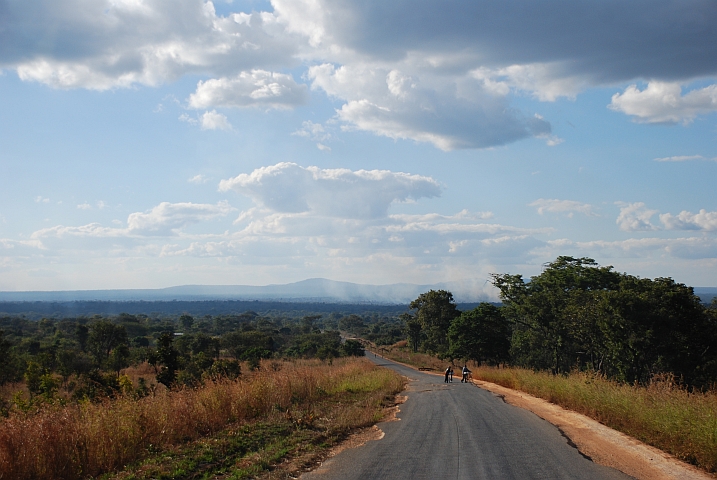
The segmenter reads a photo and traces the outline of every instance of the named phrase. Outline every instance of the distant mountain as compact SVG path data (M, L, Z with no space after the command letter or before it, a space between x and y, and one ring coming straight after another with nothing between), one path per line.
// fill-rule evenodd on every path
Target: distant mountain
M98 301L142 301L203 300L271 300L313 302L344 303L405 304L415 299L419 295L432 289L445 289L453 292L456 302L474 302L496 300L483 290L485 285L477 285L472 282L450 282L431 285L421 285L402 283L383 285L369 285L315 278L287 284L260 286L232 285L189 285L155 289L97 290L0 292L0 302L37 302Z
M717 287L694 287L695 294L699 296L703 303L712 303L713 298L717 297Z

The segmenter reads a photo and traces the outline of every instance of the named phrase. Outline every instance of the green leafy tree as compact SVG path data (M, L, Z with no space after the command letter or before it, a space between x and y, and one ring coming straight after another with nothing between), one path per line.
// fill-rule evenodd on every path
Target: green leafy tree
M423 335L423 328L421 322L415 317L408 313L404 313L399 317L404 324L404 331L407 337L409 343L414 353L418 352Z
M0 385L3 385L8 382L16 380L18 376L16 372L17 367L16 362L16 358L12 350L12 345L10 341L6 339L4 331L0 330Z
M79 344L80 348L83 352L87 352L87 344L89 337L89 330L88 326L81 324L77 324L75 331L75 335Z
M354 335L360 335L364 332L365 328L365 324L362 318L354 314L352 314L347 316L340 318L338 322L338 326L340 330L350 333Z
M191 315L185 314L180 316L179 320L180 324L184 330L186 332L190 331L194 323L194 319Z
M501 309L488 303L482 303L471 311L464 312L450 324L448 335L450 344L449 357L476 361L478 364L485 363L496 365L509 360L511 329L510 323L503 315Z
M410 308L416 310L415 317L420 323L425 336L423 347L429 352L443 355L447 352L448 346L447 334L452 321L460 315L451 293L445 290L430 290L429 292L422 294L415 300L411 302Z
M222 345L235 359L244 359L245 352L251 349L258 351L268 351L270 356L274 349L274 341L273 337L265 333L257 331L246 331L244 332L234 332L224 335L221 340Z
M170 388L176 379L176 374L179 367L179 355L173 344L173 334L169 332L163 332L157 340L157 345L156 358L152 358L156 363L158 370L156 377L157 381Z
M595 261L589 258L577 258L562 256L549 264L540 275L532 277L529 282L524 282L520 275L493 275L493 284L499 289L508 317L514 324L511 352L515 363L531 368L549 369L555 373L569 371L575 364L576 360L586 349L577 342L576 330L592 328L584 322L595 320L588 316L575 316L575 299L585 299L593 292L600 292L617 288L621 275L612 271L612 267L599 267Z
M341 353L345 356L350 356L361 357L365 355L365 352L362 344L358 341L349 339L344 342L341 346Z
M100 365L104 365L113 349L121 345L127 345L128 341L125 327L121 325L116 325L105 320L92 323L89 327L88 348Z

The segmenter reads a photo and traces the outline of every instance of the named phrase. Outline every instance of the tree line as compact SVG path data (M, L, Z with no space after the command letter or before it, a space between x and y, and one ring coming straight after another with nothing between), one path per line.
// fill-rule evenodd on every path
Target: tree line
M558 374L577 369L594 371L617 381L645 383L655 374L670 373L690 387L707 387L717 380L717 304L703 305L692 288L668 278L645 279L614 271L612 267L600 267L593 259L561 256L545 266L542 273L527 280L520 275L494 274L491 282L498 289L502 305L483 303L473 310L459 312L450 292L442 290L425 292L410 304L411 312L403 314L404 330L413 350L431 353L447 359L464 359L493 365L506 364L539 370L548 370Z

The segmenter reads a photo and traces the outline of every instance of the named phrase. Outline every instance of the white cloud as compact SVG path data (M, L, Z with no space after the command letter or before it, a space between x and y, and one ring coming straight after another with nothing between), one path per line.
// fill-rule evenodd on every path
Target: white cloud
M49 203L50 201L50 199L42 196L36 196L35 198L35 202L38 203Z
M207 182L208 180L205 176L201 174L197 174L187 180L188 183L199 184L203 184Z
M405 139L430 143L443 150L470 148L484 148L508 143L532 136L547 137L551 132L550 124L542 118L526 116L508 106L505 98L486 89L477 81L465 75L443 77L432 71L422 72L413 65L405 65L416 72L410 75L395 68L391 69L381 65L361 63L336 67L332 64L323 64L310 67L308 73L313 89L321 89L331 96L347 102L337 111L337 117L345 123L345 128L365 131L395 139Z
M201 117L201 130L231 130L232 127L225 115L216 112L216 110L215 110L205 112Z
M667 157L655 158L654 161L661 162L682 162L696 160L704 160L704 157L700 155L692 155L688 156L682 155L684 156L673 156Z
M296 164L284 162L254 170L251 174L243 174L230 179L222 180L219 185L220 191L232 190L250 197L258 204L277 212L311 212L321 215L345 218L380 218L386 216L391 203L440 196L441 189L438 183L429 177L385 170L365 170L353 171L346 169L321 169L317 167L302 167Z
M6 4L4 11L4 24L9 26L3 32L2 43L7 46L0 55L0 65L15 69L21 79L41 82L57 88L86 88L100 90L128 87L136 84L155 85L174 80L185 74L232 75L241 71L267 67L292 65L300 42L277 23L275 16L269 12L241 13L218 17L211 2L200 0L180 0L170 3L159 0L145 0L141 3L109 0L39 0L30 8L22 4Z
M188 103L191 108L200 109L212 107L256 107L282 109L295 107L307 103L308 99L308 89L305 85L296 83L291 75L271 72L263 70L254 70L250 72L241 72L236 77L213 79L199 82L195 92L188 98Z
M694 230L713 231L717 230L717 212L709 212L702 208L697 215L687 211L682 211L677 215L673 215L669 213L659 215L660 220L664 225L665 229L672 230Z
M651 81L644 90L639 90L637 85L630 85L622 94L618 93L613 95L609 108L635 117L635 121L642 123L691 123L698 115L717 111L717 85L713 85L700 89L693 90L682 96L682 89L679 83L674 83Z
M701 209L697 214L687 211L683 211L676 215L668 213L659 214L659 219L665 230L690 230L713 231L717 231L717 212L711 212ZM656 210L648 209L643 202L633 203L624 203L618 202L620 209L620 213L618 217L617 222L621 230L627 231L648 230L658 230L658 227L651 223L651 219L654 215L660 213Z
M177 235L185 226L225 216L235 209L224 201L217 204L174 203L164 202L146 212L136 212L129 215L127 221L127 228L105 227L98 223L93 223L81 226L66 226L60 225L35 231L32 235L32 239L78 237L95 238L110 238L156 236L170 236Z
M77 207L79 209L85 210L92 209L92 206L88 203L86 202L82 204L78 204Z
M620 207L620 213L617 218L616 222L621 230L625 231L656 230L656 227L650 222L651 218L659 211L647 209L643 202L630 203L616 202Z
M215 205L210 204L176 203L163 202L148 212L130 214L127 221L129 234L152 235L171 235L187 225L225 216L234 209L227 202L223 201Z
M181 121L186 122L192 125L197 125L200 121L190 116L186 113L183 113L177 118Z
M317 143L316 145L319 150L329 152L331 151L331 148L321 143Z
M331 139L332 138L330 133L328 133L323 125L319 123L315 123L311 121L304 121L300 129L292 133L292 135L308 138L314 141L323 142Z
M540 215L542 215L546 212L557 213L565 213L568 217L572 217L574 213L581 213L587 216L596 216L591 205L570 200L548 199L541 198L529 204L528 206L535 207Z
M611 241L598 240L585 242L575 242L567 239L551 240L547 242L540 253L550 258L568 251L578 255L587 255L594 258L605 257L611 257L615 259L636 258L642 258L655 259L655 254L664 255L671 259L714 259L717 255L717 238L698 237L663 238L650 237L646 238L631 238L623 240Z

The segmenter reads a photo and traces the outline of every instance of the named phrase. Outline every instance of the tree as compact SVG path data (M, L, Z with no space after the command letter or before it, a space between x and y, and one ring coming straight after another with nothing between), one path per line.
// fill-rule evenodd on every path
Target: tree
M185 332L186 332L190 331L194 323L194 319L191 315L185 314L184 314L180 316L179 321L181 325Z
M344 342L341 346L341 353L345 356L354 356L361 357L365 355L365 351L362 345L359 341L349 339Z
M427 351L441 355L445 354L448 348L448 341L447 337L448 329L452 321L461 314L454 303L452 293L445 290L430 290L429 292L422 294L415 300L411 302L410 308L416 310L415 317L420 323L425 336L424 347Z
M245 332L234 332L224 335L221 340L222 346L227 349L229 353L237 359L245 359L245 352L251 349L255 351L268 352L263 358L270 356L274 349L274 338L265 333L257 331L247 331Z
M590 317L573 315L577 310L570 308L580 302L593 297L592 293L616 289L620 280L620 275L612 271L612 267L599 267L593 259L562 256L548 264L540 275L532 277L529 282L524 282L521 275L493 275L493 285L498 288L509 319L514 323L511 351L515 363L529 368L550 369L555 373L569 371L575 364L576 359L585 353L586 347L577 342L576 330L592 328L584 321L595 320Z
M107 321L99 321L92 323L89 327L88 348L100 365L104 365L110 354L113 349L121 345L127 345L128 341L125 326L117 325Z
M338 322L338 326L340 330L356 335L361 335L365 329L365 325L363 319L357 315L353 314L341 318Z
M0 386L6 383L17 379L15 360L15 356L12 351L12 344L5 338L3 330L0 330Z
M176 379L176 373L179 367L179 357L178 352L173 345L173 333L166 332L161 334L157 341L156 363L159 370L156 376L157 381L170 388Z
M406 335L414 353L418 352L423 334L422 326L420 321L412 315L408 313L402 313L400 319L405 323L404 330Z
M448 352L450 357L471 360L481 363L486 362L493 365L497 365L508 360L509 356L511 330L509 322L505 319L500 308L488 303L482 303L471 311L464 312L452 322L448 332L450 347Z

